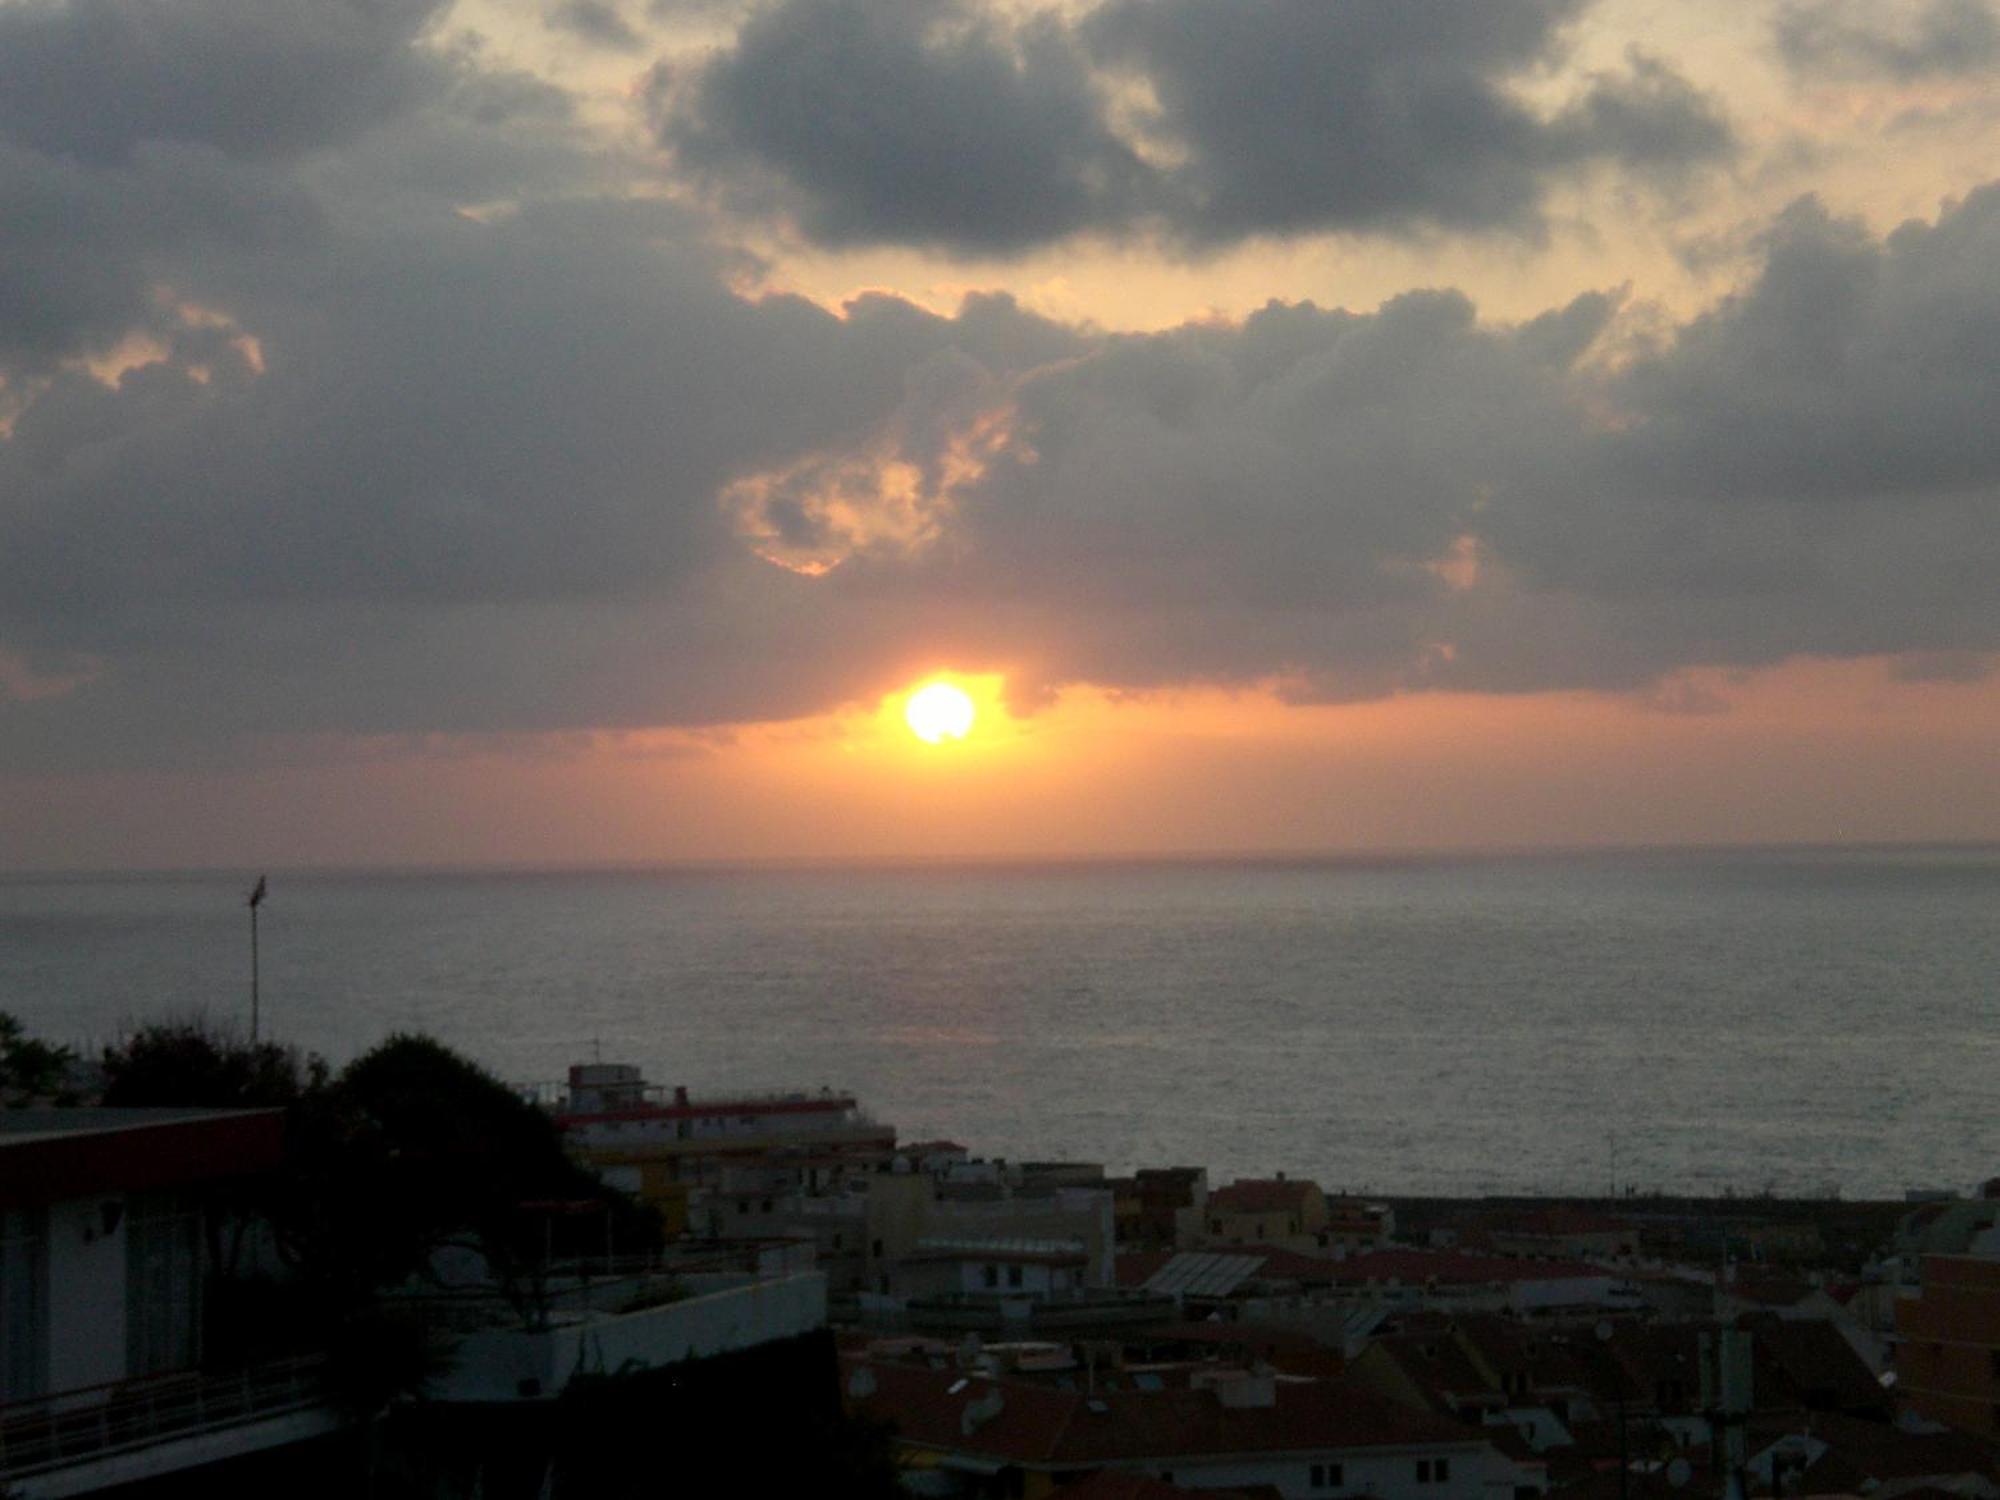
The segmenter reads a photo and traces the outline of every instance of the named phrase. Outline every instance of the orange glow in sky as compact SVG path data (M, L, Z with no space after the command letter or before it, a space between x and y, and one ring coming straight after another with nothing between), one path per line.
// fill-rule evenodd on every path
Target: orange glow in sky
M238 849L275 864L436 863L443 847L456 863L583 863L731 859L881 859L1662 844L1993 839L2000 834L2000 781L1991 775L1991 748L2000 737L2000 680L1900 682L1878 660L1796 661L1760 673L1701 672L1658 694L1415 695L1354 704L1289 704L1270 691L1197 689L1141 694L1072 689L1031 713L1009 713L999 674L950 677L975 705L968 737L936 747L915 738L904 715L910 687L813 719L700 731L668 730L511 738L384 740L355 753L298 754L247 785L226 775L53 776L0 784L0 843L46 848L88 808L101 835L62 846L73 867L170 866L226 861Z

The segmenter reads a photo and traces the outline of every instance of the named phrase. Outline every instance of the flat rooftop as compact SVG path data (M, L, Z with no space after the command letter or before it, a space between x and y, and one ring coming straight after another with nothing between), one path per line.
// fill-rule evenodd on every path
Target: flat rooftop
M27 1205L98 1194L170 1189L275 1170L284 1159L285 1120L282 1109L96 1108L0 1111L0 1201Z
M79 1107L0 1111L0 1149L18 1142L85 1136L210 1120L237 1120L255 1114L282 1113L271 1109L228 1109L161 1107Z

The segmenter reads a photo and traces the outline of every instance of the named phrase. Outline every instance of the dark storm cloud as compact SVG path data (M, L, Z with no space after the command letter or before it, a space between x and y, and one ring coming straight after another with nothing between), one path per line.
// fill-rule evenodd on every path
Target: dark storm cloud
M1792 70L1804 75L1881 76L1902 80L1982 72L2000 62L2000 18L1988 0L1929 0L1900 14L1875 0L1794 0L1780 9L1772 31L1781 57Z
M442 0L203 0L163 5L148 0L32 0L0 8L0 136L46 154L97 163L121 161L143 140L205 145L239 156L283 156L337 142L405 108L425 92L437 68L408 46L439 8Z
M0 766L206 765L276 737L483 733L784 718L867 697L920 667L1005 668L1024 703L1067 681L1127 686L1276 680L1301 699L1419 690L1653 686L1689 665L1890 651L1913 663L1965 662L2000 647L2000 453L1989 416L2000 407L2000 186L1882 237L1801 201L1774 222L1757 275L1707 314L1631 353L1618 292L1592 291L1515 326L1488 323L1460 291L1413 291L1365 313L1274 302L1250 318L1125 336L1056 323L989 294L944 317L883 293L841 309L731 291L746 263L698 208L632 197L557 90L421 46L411 58L384 44L376 73L421 85L370 125L318 104L278 153L148 114L144 133L88 135L92 86L0 149L0 487ZM1591 150L1666 169L1690 156L1675 79L1640 59L1539 123L1531 155L1575 163ZM1089 95L1097 76L1030 62L1020 33L955 10L954 25L911 32L922 57L1024 132L1043 72ZM1423 69L1484 79L1539 56L1557 16L1525 5L1472 10ZM1046 146L1057 157L1053 224L1097 204L1093 138ZM853 4L828 7L827 45L891 48ZM150 339L111 384L65 357ZM1188 192L1185 225L1254 218ZM849 128L889 131L888 157L915 146L857 101ZM321 56L323 23L292 17L300 56ZM1248 146L1234 139L1181 155L1183 173ZM294 76L289 53L265 48L272 82ZM1207 118L1166 90L1163 119ZM87 153L50 146L65 128L99 144ZM191 0L176 26L216 24ZM1119 9L1089 24L1144 28ZM1135 29L1117 55L1148 57ZM1251 29L1283 11L1246 6Z
M1989 272L2000 252L2000 183L1982 188L1929 224L1910 222L1881 240L1803 199L1780 216L1768 240L1762 273L1743 291L1604 381L1597 394L1610 415L1569 484L1504 495L1481 522L1498 559L1518 573L1525 600L1567 598L1578 612L1575 646L1558 647L1519 625L1520 600L1490 644L1511 648L1524 681L1555 670L1582 651L1633 678L1660 670L1667 660L1765 662L1785 655L1993 649L2000 641L2000 598L1990 585L2000 566L2000 442L1986 417L2000 402L2000 285Z
M54 356L105 344L155 318L154 290L162 263L204 255L285 254L314 233L317 209L297 188L260 167L232 163L211 148L142 142L121 162L94 167L0 141L0 374L14 361L43 362Z
M164 270L208 256L291 254L313 233L316 206L282 170L287 161L346 142L440 93L448 71L409 46L436 9L435 0L213 0L162 6L139 0L69 0L0 7L0 361L45 362L54 356L99 347L156 320L155 296Z
M685 165L751 205L767 199L796 211L807 232L830 243L898 241L968 250L1017 250L1130 213L1144 170L1104 122L1101 99L1075 36L1052 16L1009 27L965 0L791 0L752 14L729 51L684 77L667 70L654 75L651 93L661 130Z
M1131 685L1282 675L1304 696L1346 696L1433 685L1485 690L1641 687L1690 664L1764 664L1795 654L1990 651L2000 643L2000 445L1985 414L2000 408L2000 185L1880 239L1804 200L1779 218L1760 275L1739 295L1626 364L1586 359L1618 300L1597 293L1515 328L1485 326L1458 293L1409 293L1366 315L1275 305L1242 324L1112 339L1018 384L1016 443L960 503L952 548L908 563L872 562L836 585L889 598L944 597L993 612L996 653L1021 640L1049 675Z
M1627 435L1635 475L1652 472L1684 494L1722 499L1765 496L1832 499L1984 487L2000 481L2000 427L1985 418L2000 408L2000 257L2000 187L1987 185L1943 213L1935 224L1909 223L1881 241L1806 198L1782 213L1767 240L1764 270L1753 285L1683 331L1670 350L1638 362L1623 379L1621 397L1644 420Z
M1325 5L1317 0L1111 0L1076 20L1044 12L1010 27L961 3L917 4L912 0L789 0L756 13L729 47L692 69L659 73L651 90L661 135L681 160L741 208L791 213L807 234L829 243L917 243L968 252L1013 252L1085 231L1119 235L1152 230L1205 245L1255 235L1427 228L1533 230L1548 182L1599 161L1644 173L1682 170L1727 155L1733 138L1716 105L1659 60L1636 56L1627 74L1601 78L1552 118L1537 113L1511 91L1513 80L1558 58L1561 26L1579 7L1565 0Z
M1599 79L1584 98L1549 120L1512 95L1509 80L1559 55L1559 27L1581 7L1555 0L1503 0L1499 4L1401 3L1323 5L1307 0L1111 0L1085 23L1097 55L1143 78L1159 102L1148 128L1175 149L1181 163L1167 173L1170 224L1209 241L1266 233L1413 228L1522 229L1536 225L1543 188L1554 175L1593 161L1685 166L1715 159L1729 149L1730 134L1714 105L1657 61L1643 61L1633 77Z
M15 629L119 630L127 599L193 606L230 600L506 603L655 591L702 565L727 538L713 497L732 472L831 443L880 419L904 399L910 368L953 336L943 321L897 302L863 306L846 322L792 298L749 303L730 295L681 214L657 204L546 205L484 226L446 215L383 244L341 243L329 250L325 296L340 316L327 321L312 306L276 310L258 326L270 363L260 376L233 350L177 348L169 363L129 373L113 391L79 372L65 376L24 414L0 455L0 499L15 542L0 558L0 607ZM992 324L1033 321L986 310ZM994 331L1033 344L1032 329Z

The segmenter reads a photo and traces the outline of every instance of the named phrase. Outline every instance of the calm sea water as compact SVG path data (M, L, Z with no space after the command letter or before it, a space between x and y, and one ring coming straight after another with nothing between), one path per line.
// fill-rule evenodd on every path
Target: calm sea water
M1967 1185L2000 1169L2000 848L898 869L683 870L623 874L275 875L261 916L265 1029L340 1062L398 1028L432 1032L513 1081L549 1080L589 1056L642 1063L651 1079L707 1090L842 1085L909 1136L948 1135L988 1154L1208 1166L1216 1178L1286 1169L1332 1186L1432 1192L1602 1189L1612 1176L1645 1189L1894 1192L1919 1184ZM134 1021L176 1013L247 1016L246 878L0 879L0 1005L52 1040L99 1043Z

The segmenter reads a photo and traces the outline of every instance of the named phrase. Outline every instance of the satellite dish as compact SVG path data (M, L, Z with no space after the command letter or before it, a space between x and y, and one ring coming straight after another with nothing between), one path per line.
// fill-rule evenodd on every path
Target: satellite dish
M1608 1320L1600 1320L1595 1326L1594 1332L1597 1339L1602 1342L1610 1341L1614 1333L1613 1324Z
M1677 1489L1685 1486L1692 1477L1692 1468L1686 1457L1676 1457L1667 1465L1666 1476L1669 1485Z

